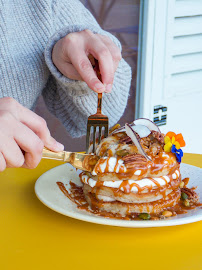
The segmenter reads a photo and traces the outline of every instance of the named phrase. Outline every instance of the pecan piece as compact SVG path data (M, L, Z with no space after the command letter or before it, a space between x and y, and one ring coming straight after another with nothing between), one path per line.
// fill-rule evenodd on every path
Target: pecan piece
M160 144L164 144L164 135L163 137L162 133L152 130L151 133L152 136L156 139L157 139Z
M142 167L147 163L147 159L143 156L139 154L130 154L125 156L121 159L123 160L126 167L127 168L131 168L137 165L142 166Z
M185 192L183 193L187 194L188 198L190 202L190 204L197 204L199 201L199 197L197 193L193 190L195 188L181 188L181 192Z
M120 143L122 143L131 144L132 142L131 138L129 136L125 136L121 138L119 142Z
M122 137L119 142L121 143L132 144L133 143L130 137L126 135L127 136ZM139 134L135 132L136 136L137 136L138 140L140 140L140 138Z

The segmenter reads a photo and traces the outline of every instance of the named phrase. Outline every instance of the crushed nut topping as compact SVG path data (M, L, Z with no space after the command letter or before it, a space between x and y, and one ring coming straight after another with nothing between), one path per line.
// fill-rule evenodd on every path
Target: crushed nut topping
M127 168L131 168L135 166L136 165L145 165L146 162L147 164L147 159L143 156L139 154L130 154L125 156L121 159L123 160L126 167Z
M132 144L133 143L130 137L126 135L127 136L122 137L119 142L121 143ZM135 132L136 136L137 136L138 140L140 140L140 138L139 134Z
M110 128L109 133L110 134L114 131L120 128L121 127L120 124L116 124Z
M164 135L163 137L162 133L152 130L151 132L151 136L156 139L157 139L160 144L164 144Z
M121 138L119 142L122 143L131 144L132 142L131 138L129 136L125 136Z
M181 188L181 192L185 192L183 193L187 194L190 204L195 204L199 202L199 197L195 191L194 192L194 188Z

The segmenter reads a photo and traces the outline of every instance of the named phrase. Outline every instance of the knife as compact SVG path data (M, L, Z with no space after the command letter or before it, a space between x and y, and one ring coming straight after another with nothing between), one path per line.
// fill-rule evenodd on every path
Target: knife
M47 159L59 160L65 162L69 163L74 167L78 169L90 172L92 172L95 165L99 159L99 157L95 155L91 154L86 154L75 152L70 152L64 151L58 152L54 152L44 147L43 150L42 154L42 158Z

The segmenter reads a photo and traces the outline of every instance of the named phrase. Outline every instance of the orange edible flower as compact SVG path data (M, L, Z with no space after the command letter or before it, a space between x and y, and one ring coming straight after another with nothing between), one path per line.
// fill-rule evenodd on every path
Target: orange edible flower
M180 147L184 147L186 145L183 137L181 133L179 135L178 133L175 137L176 141L178 141L180 145Z
M176 134L175 133L170 131L171 132L169 132L165 135L167 136L171 139L173 139L171 138L176 136Z
M169 131L171 132L169 132L165 135L170 138L173 142L174 144L174 140L175 141L179 143L180 147L184 147L186 145L183 137L181 133L179 134L174 134L176 133ZM179 148L178 146L177 149Z

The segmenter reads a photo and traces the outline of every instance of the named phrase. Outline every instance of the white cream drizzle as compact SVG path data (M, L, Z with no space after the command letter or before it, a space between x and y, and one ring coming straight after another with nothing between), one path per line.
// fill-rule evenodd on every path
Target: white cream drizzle
M119 159L118 161L117 158L113 157L102 157L98 162L94 168L93 172L92 170L92 175L97 175L96 171L98 167L100 172L101 170L101 173L105 173L106 171L107 164L108 164L108 168L107 172L112 172L119 173L121 169L122 170L125 172L126 172L126 168L124 164L123 160ZM116 165L116 169L115 171L115 167ZM105 160L104 162L102 161Z
M134 173L134 175L139 176L141 174L141 170L136 170Z
M128 180L129 185L131 185L135 183L137 185L141 188L147 186L154 187L158 186L151 180L153 179L161 186L163 186L170 182L172 180L174 180L178 178L180 174L179 170L177 170L170 176L172 177L165 176L153 178L144 178L140 180ZM126 181L124 180L120 180L116 181L104 181L102 186L114 188L119 188L123 181ZM85 174L83 174L81 178L82 182L89 185L91 188L95 187L97 181L96 181ZM138 192L138 188L135 186L134 185L131 189L131 192L135 192L134 193ZM124 191L123 187L121 187L120 190Z

